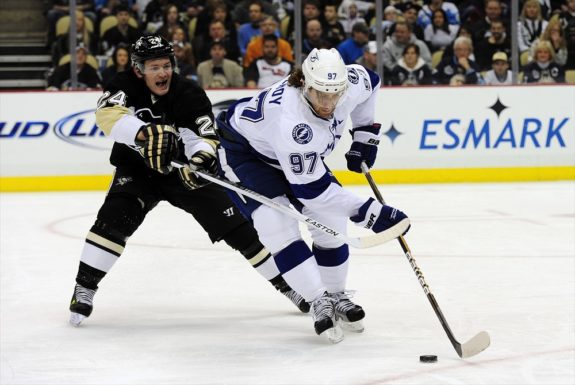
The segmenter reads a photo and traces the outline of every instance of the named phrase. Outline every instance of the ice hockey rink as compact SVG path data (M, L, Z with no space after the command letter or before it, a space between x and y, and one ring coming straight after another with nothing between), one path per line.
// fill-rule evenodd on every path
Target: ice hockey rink
M68 325L68 307L83 241L104 198L104 192L44 193L0 193L0 314L1 384L65 385L180 384L321 384L369 385L389 384L575 384L575 182L469 184L379 185L389 204L402 209L411 216L412 228L405 238L456 337L462 343L484 329L491 335L491 347L476 356L462 361L454 351L397 242L362 250L353 249L348 287L357 291L354 299L366 309L365 333L347 334L343 342L333 345L314 334L311 316L302 314L254 271L241 256L222 244L212 245L192 217L164 203L158 206L129 242L124 254L100 285L92 316L77 329ZM430 365L418 362L421 354L436 354L439 362ZM370 196L368 185L352 187L359 194ZM350 227L350 233L357 235L366 230Z

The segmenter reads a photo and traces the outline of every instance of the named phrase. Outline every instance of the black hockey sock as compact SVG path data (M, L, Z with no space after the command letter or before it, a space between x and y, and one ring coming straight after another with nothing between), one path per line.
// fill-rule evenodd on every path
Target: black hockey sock
M107 273L100 270L90 266L83 262L80 263L76 279L77 283L82 286L89 289L96 290L98 289L98 284Z

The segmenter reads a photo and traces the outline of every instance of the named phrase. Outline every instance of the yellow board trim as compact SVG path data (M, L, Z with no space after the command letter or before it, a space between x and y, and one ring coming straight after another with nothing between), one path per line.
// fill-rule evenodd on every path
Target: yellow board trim
M563 166L559 167L524 167L502 168L472 168L426 169L386 170L372 170L371 174L376 182L382 184L448 183L493 182L553 181L562 180L575 180L575 166ZM0 177L0 192L65 191L107 190L112 179L112 175L98 175L94 176L76 175L74 176L39 176L17 177ZM366 184L365 176L348 171L334 171L335 175L341 183L349 185L358 184Z
M101 175L85 176L72 175L68 176L40 176L18 177L0 177L0 192L5 192L60 191L78 191L101 190L107 190L112 179L112 175Z

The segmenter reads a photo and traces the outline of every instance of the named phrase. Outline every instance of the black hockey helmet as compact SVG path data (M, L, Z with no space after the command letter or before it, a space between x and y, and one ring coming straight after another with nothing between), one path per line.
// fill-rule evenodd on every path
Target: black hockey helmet
M155 59L157 58L168 57L174 68L176 67L175 56L172 45L168 41L158 34L148 34L141 37L132 45L131 52L131 58L132 66L138 69L142 74L144 71L144 64L146 60Z

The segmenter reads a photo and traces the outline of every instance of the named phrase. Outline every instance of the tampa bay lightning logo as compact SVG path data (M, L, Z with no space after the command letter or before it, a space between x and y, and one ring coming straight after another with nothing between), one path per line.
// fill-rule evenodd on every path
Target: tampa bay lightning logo
M348 80L353 84L358 84L359 80L359 75L355 69L351 68L349 69L348 70Z
M306 144L310 142L312 140L313 136L313 132L310 126L304 123L301 123L294 127L292 131L292 136L295 142L299 144Z

